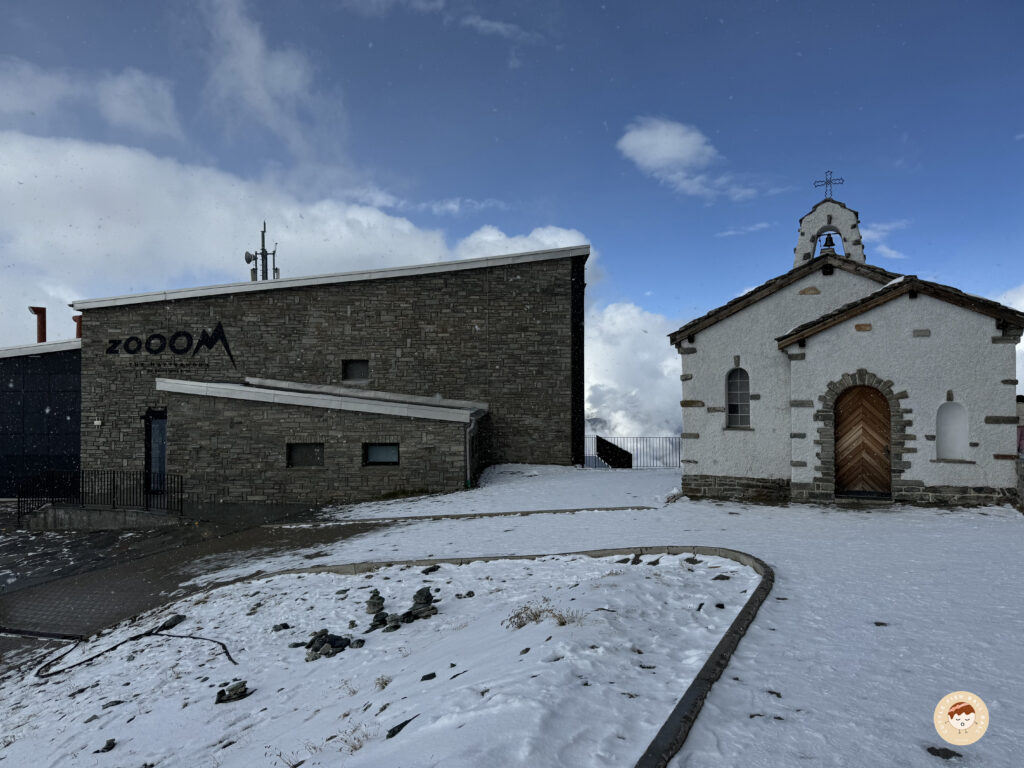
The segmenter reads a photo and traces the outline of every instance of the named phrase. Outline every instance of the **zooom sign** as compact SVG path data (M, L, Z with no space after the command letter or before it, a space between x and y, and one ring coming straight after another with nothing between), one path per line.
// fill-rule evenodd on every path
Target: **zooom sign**
M196 356L203 348L212 351L218 344L222 345L233 366L237 367L222 325L219 321L213 331L201 330L197 340L190 331L179 330L168 336L160 333L152 333L144 339L139 336L132 336L122 339L109 339L106 353L113 355L121 354L134 355L144 352L150 355L158 355L168 352L174 355L183 356L187 355Z

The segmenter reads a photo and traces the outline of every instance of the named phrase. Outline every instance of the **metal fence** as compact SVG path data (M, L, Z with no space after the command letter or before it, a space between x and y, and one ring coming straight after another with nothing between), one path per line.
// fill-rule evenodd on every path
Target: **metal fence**
M130 471L79 470L75 471L48 471L21 483L18 489L18 524L23 516L47 504L74 506L153 510L179 514L183 512L183 484L181 475Z
M612 437L589 435L585 437L585 466L593 468L609 468L607 464L598 457L597 439L603 439L632 454L632 469L659 468L679 468L682 456L682 439L678 437Z

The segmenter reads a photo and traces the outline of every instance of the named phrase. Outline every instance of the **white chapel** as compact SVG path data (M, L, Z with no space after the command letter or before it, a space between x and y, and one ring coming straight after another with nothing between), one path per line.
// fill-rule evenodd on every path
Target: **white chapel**
M682 492L692 497L781 501L830 502L854 497L931 504L1018 503L1015 348L1024 330L1024 313L950 287L867 264L856 211L827 196L801 219L793 267L789 271L686 324L668 336L681 357L683 426Z

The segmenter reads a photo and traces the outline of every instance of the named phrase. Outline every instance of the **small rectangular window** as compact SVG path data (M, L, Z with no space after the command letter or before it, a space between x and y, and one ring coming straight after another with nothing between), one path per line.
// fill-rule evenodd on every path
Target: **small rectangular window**
M363 464L367 466L374 465L399 465L399 443L363 443Z
M369 378L369 360L356 360L342 360L342 381L367 381Z
M287 467L297 467L324 466L324 443L287 443Z

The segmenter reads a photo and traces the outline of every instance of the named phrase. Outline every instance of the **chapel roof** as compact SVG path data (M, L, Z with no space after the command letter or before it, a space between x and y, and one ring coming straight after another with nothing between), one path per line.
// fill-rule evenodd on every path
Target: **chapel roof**
M710 327L753 304L827 265L885 284L901 276L876 266L852 261L836 254L825 254L804 262L783 274L771 279L739 297L691 321L669 335L670 342L677 346L686 338Z
M852 301L801 325L776 338L780 350L905 294L922 293L947 302L991 317L999 321L1001 327L1009 326L1019 330L1024 328L1024 313L994 301L966 293L950 286L923 280L914 275L898 276L879 289L859 299Z

